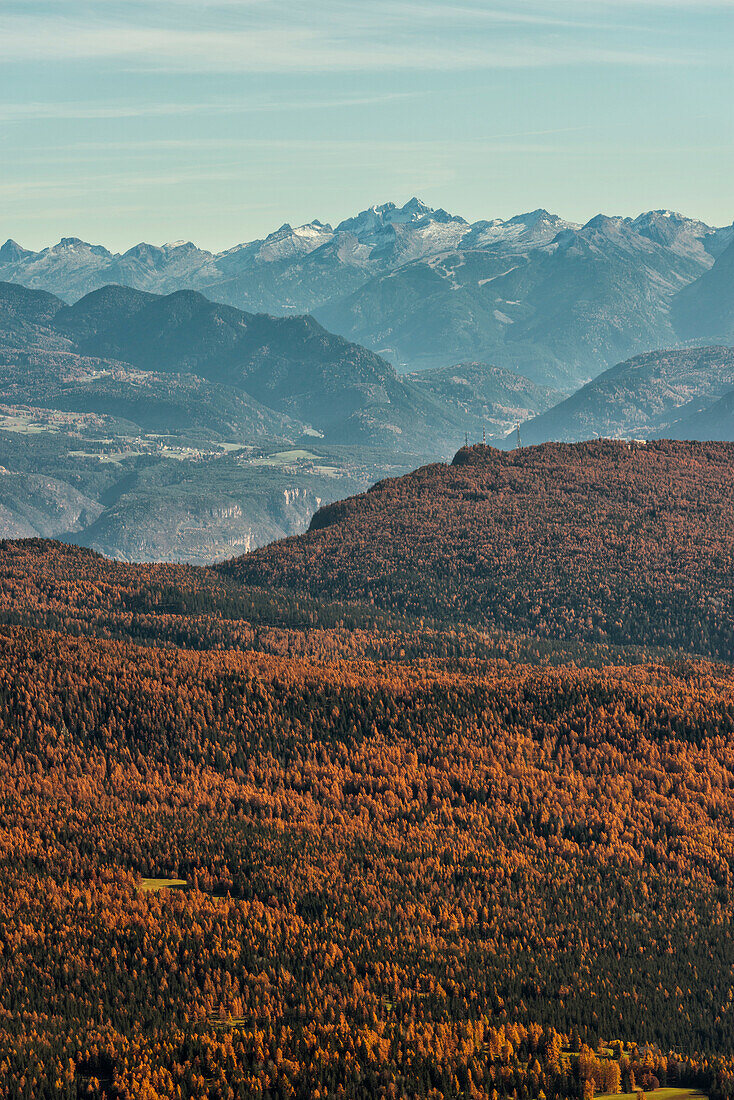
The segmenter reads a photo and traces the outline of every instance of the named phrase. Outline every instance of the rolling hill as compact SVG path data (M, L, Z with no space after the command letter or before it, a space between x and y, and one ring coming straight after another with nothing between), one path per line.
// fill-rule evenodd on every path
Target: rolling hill
M364 601L376 607L450 623L469 622L487 629L513 630L538 636L663 645L734 659L734 506L730 489L734 472L734 444L663 442L645 444L600 441L580 444L548 444L505 452L481 446L460 449L451 465L432 464L402 477L381 482L366 493L320 509L307 532L227 563L221 569L245 583L287 588L315 596Z

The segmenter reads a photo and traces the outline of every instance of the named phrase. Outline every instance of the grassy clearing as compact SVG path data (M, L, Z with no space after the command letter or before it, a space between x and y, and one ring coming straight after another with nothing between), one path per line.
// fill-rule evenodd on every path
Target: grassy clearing
M0 404L0 430L23 435L53 434L64 433L76 434L99 431L102 427L109 424L111 418L102 414L65 412L33 406L20 406Z
M35 414L31 411L27 412L5 411L5 406L0 414L0 430L26 435L33 435L45 433L59 433L70 425L72 419L42 410Z
M263 465L276 466L285 465L304 460L318 460L318 456L308 450L298 448L273 453L254 460L252 465Z
M698 1090L690 1088L661 1087L653 1092L646 1092L646 1096L658 1100L708 1100L708 1098ZM594 1100L635 1100L639 1095L639 1091L632 1093L609 1094L597 1093Z
M168 889L181 889L187 887L187 881L179 879L151 878L143 878L140 884L140 888L145 892L156 893Z

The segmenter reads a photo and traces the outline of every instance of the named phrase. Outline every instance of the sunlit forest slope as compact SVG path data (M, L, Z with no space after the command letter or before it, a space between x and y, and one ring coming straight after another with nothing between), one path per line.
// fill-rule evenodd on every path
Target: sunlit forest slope
M40 540L0 543L0 1095L26 1100L198 1098L202 1100L400 1097L505 1100L590 1100L593 1094L734 1097L734 682L730 663L692 656L686 649L727 653L732 549L725 481L730 448L664 445L635 449L596 444L502 456L493 451L461 451L454 467L431 467L317 516L312 533L220 570L110 562L90 551ZM620 618L624 569L631 565L628 608L648 607L648 619ZM425 600L408 562L412 553L426 573ZM525 579L524 603L510 599L510 576ZM552 572L553 544L565 555ZM593 589L604 567L608 589Z
M320 509L306 534L273 544L228 564L225 569L246 582L275 584L300 592L367 601L377 607L429 617L445 623L465 622L551 638L578 638L622 644L657 644L730 659L734 656L734 444L660 441L644 444L602 440L578 444L546 444L505 453L482 445L461 449L451 465L433 464L404 477L382 481L366 493Z

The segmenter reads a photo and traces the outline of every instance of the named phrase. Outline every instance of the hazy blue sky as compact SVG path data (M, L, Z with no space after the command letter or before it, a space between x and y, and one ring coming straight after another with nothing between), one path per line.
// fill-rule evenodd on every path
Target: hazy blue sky
M333 222L376 201L403 201L413 194L471 219L501 217L542 206L579 221L599 212L632 214L665 206L723 225L734 218L734 0L431 0L4 0L0 0L0 235L35 248L72 235L123 249L137 242L186 238L215 249L267 233L286 220L296 224L316 217Z

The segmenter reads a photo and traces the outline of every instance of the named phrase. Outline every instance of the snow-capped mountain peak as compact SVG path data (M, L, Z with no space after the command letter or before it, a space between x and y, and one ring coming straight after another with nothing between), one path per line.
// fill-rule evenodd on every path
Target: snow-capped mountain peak
M308 254L333 239L334 231L330 225L316 221L294 228L287 222L262 242L257 254L261 262L276 262Z
M488 221L480 221L472 225L462 241L462 247L470 249L496 249L500 248L520 251L530 248L540 247L553 241L559 232L578 228L574 223L570 223L558 216L541 208L530 212L516 215L507 220L495 219Z
M377 320L370 329L351 328L339 311L362 306L338 305L363 292L367 301L374 282L376 317L388 308L382 296L383 279L391 278L389 299L404 297L413 309L414 281L426 277L417 266L428 268L431 287L437 274L445 281L449 316L458 306L473 318L472 296L476 291L491 307L488 325L517 333L529 290L509 285L522 280L517 270L560 270L582 261L613 275L611 286L634 270L650 270L651 294L670 295L708 269L734 238L733 228L716 229L667 209L651 210L634 218L597 215L581 227L541 207L511 216L468 223L465 219L413 197L400 206L393 202L374 204L335 227L316 219L295 226L286 222L267 236L213 254L182 238L160 246L141 242L121 255L71 236L39 252L28 252L11 239L0 250L0 279L50 291L69 302L111 283L163 294L192 288L215 300L257 313L313 313L350 337L382 349L386 338Z

